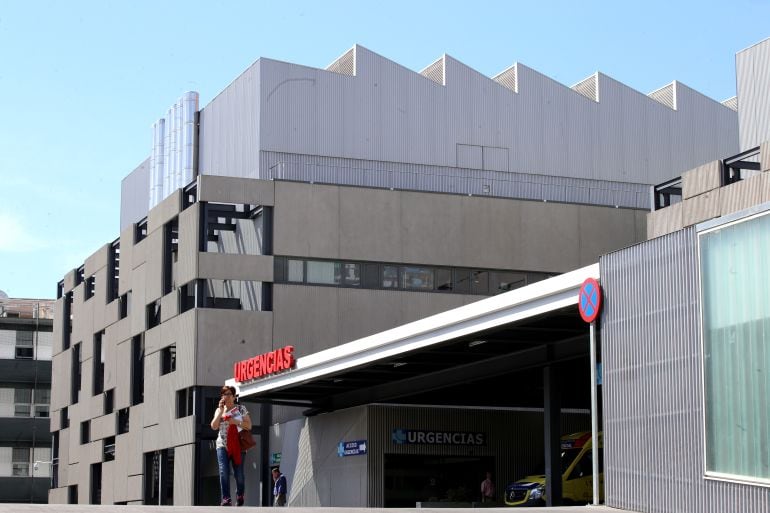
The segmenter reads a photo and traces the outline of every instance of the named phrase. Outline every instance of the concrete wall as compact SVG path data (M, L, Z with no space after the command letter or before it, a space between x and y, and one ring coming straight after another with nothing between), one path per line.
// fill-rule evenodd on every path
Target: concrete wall
M707 220L734 213L770 200L770 142L763 142L760 146L759 162L760 172L749 176L743 180L721 187L722 161L718 160L697 167L682 174L682 201L647 214L647 238L652 239Z
M645 235L644 213L626 209L477 197L460 197L456 195L275 182L274 255L362 260L552 272L563 272L596 262L601 254L643 240Z

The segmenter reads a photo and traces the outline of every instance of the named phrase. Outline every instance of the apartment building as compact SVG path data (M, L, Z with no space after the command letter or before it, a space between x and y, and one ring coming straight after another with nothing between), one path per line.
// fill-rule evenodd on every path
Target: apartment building
M52 470L50 421L51 368L53 317L53 300L46 300L9 298L0 293L0 365L2 369L0 381L0 502L46 502L51 481Z

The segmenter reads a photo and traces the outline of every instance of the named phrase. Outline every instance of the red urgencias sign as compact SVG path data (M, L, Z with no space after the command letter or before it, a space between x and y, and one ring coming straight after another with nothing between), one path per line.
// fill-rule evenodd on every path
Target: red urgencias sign
M238 382L242 382L249 381L253 379L260 378L286 370L290 369L294 366L295 362L293 354L294 346L287 346L234 363L234 379Z

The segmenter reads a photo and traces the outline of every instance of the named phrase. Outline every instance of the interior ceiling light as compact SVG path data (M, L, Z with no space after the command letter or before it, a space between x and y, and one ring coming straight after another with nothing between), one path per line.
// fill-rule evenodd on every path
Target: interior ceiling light
M475 340L468 343L468 347L470 348L484 344L488 341L485 340Z
M401 367L407 365L407 363L405 362L394 362L393 364L393 368L396 368Z

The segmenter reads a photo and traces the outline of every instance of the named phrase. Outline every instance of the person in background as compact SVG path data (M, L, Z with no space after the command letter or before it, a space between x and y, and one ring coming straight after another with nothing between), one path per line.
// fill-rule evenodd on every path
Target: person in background
M242 506L244 502L244 478L243 459L246 453L241 450L238 432L242 429L251 429L252 423L246 408L235 403L235 387L223 386L221 390L220 400L211 423L211 428L218 431L216 442L216 449L221 492L221 506L232 506L229 477L231 464L236 483L236 501L238 506Z
M274 498L274 507L282 507L286 506L287 488L287 483L286 478L280 471L279 467L274 467L272 470L272 474L274 482L274 488L273 492Z
M491 472L486 472L486 478L482 481L481 486L481 490L482 502L495 502L495 488Z

